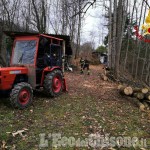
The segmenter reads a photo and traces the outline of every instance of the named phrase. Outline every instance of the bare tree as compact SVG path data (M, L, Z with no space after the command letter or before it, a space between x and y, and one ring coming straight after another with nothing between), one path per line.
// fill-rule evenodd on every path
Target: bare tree
M3 22L5 22L5 24L8 30L12 30L14 27L15 21L17 17L16 14L17 16L17 11L19 11L18 8L20 6L20 2L19 0L15 0L12 2L9 0L2 0L1 2L2 6L0 7L2 7L3 15Z
M32 24L35 25L35 26L40 33L44 33L46 32L47 20L47 16L46 18L47 12L47 0L43 0L37 1L33 0L31 1L32 3L32 9L31 7L32 11L32 18L33 16L32 20Z
M115 66L115 74L117 78L119 77L120 63L121 50L122 46L123 35L124 33L125 25L127 17L128 4L128 0L124 1L123 0L119 0L117 12L118 19L117 20L117 42L116 51Z
M7 52L6 41L6 37L2 32L3 30L7 30L11 31L14 30L18 30L20 29L16 27L16 23L17 24L19 23L17 18L19 17L19 12L18 8L20 5L20 1L18 0L10 1L12 0L2 0L0 3L0 20L1 24L0 33L0 63L2 66L6 66L6 61L9 61L7 60L6 59Z

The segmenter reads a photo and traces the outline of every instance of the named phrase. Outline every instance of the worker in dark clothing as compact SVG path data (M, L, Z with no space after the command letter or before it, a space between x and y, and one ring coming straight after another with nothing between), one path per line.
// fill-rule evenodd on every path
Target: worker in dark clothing
M86 69L87 69L88 75L90 75L89 64L89 59L88 61L87 56L84 61L83 70Z
M80 72L82 75L83 71L84 61L82 57L81 56L80 62L81 68Z
M80 59L81 69L81 74L84 73L83 70L87 69L88 75L90 74L89 65L89 60L87 60L87 56L84 61L82 58Z

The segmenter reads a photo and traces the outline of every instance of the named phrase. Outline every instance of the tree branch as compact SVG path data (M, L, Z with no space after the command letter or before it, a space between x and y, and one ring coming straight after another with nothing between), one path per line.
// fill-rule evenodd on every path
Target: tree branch
M81 8L81 10L80 10L70 18L72 18L75 17L77 15L84 13L85 15L86 13L91 6L93 6L96 1L96 0L93 0L93 2L88 2L83 6L83 8ZM87 7L87 9L84 11L84 9ZM89 5L89 6L88 5ZM88 7L87 6L88 6Z

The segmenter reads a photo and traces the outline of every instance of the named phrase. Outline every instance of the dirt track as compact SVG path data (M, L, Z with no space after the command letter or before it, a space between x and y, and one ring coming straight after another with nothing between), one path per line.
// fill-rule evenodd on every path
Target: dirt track
M149 126L150 121L147 113L140 112L138 108L133 104L131 99L122 96L118 93L117 89L117 84L110 81L102 81L99 76L99 74L102 70L102 66L91 66L91 75L88 76L86 73L81 76L80 71L76 71L73 73L66 72L65 75L67 81L69 92L65 93L60 96L56 98L51 99L38 92L34 93L34 105L24 110L15 110L9 106L9 102L6 102L6 98L2 98L0 105L0 143L4 139L10 148L14 144L17 148L17 150L38 149L39 143L39 133L46 133L47 135L50 133L62 133L62 135L79 137L86 138L89 134L94 133L104 134L108 133L112 136L136 136L140 138L149 138L150 133ZM19 130L24 128L28 128L25 139L19 136L14 137L5 132L11 132ZM67 148L72 150L74 148Z

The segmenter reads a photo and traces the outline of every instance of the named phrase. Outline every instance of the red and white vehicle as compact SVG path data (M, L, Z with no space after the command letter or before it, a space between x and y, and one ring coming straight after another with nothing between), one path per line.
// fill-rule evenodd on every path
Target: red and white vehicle
M60 95L62 91L66 91L66 83L63 74L63 61L64 61L62 56L65 55L65 43L63 39L58 38L50 36L43 34L24 34L14 35L13 33L8 36L13 36L14 40L11 59L10 67L0 68L0 90L3 91L10 90L10 101L13 106L17 108L24 109L32 103L33 97L33 90L38 89L36 88L42 87L47 95L53 97Z

